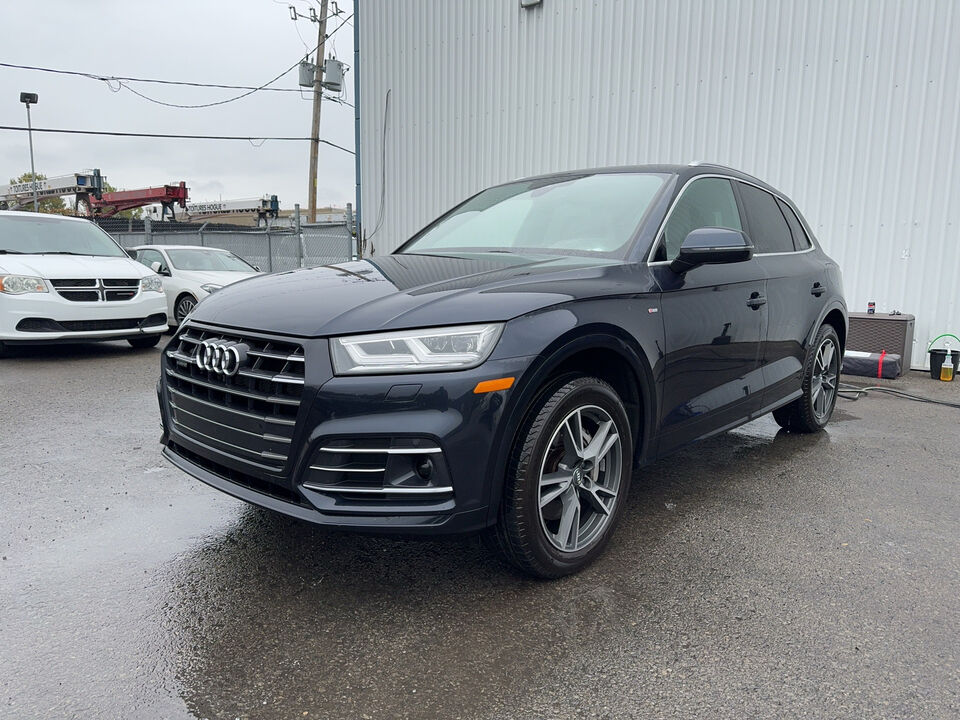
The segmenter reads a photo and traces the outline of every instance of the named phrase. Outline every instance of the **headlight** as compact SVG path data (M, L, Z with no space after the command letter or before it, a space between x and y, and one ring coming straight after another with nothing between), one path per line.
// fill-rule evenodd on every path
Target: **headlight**
M142 292L157 292L162 293L164 292L162 282L159 275L154 274L154 275L147 276L141 279L140 286Z
M210 284L201 285L201 289L208 293L213 293L217 291L223 287L222 285Z
M401 373L440 370L460 370L474 368L487 360L498 340L503 328L503 324L484 324L382 333L336 338L331 341L332 360L335 372L340 375L355 374Z
M36 277L13 275L0 275L0 293L11 294L44 293L48 292L46 284L43 279Z

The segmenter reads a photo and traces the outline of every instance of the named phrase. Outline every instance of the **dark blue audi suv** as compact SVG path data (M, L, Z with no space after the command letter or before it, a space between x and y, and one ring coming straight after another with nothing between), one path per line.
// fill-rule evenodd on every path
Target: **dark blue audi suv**
M495 186L473 196L423 229L390 255L251 278L213 294L194 309L163 353L159 390L165 457L189 474L238 498L305 520L348 530L409 535L481 532L513 564L536 577L556 577L581 569L601 553L621 516L634 471L674 450L769 413L788 431L813 433L829 422L848 322L839 268L820 248L810 228L789 198L754 177L724 167L700 164L605 168L552 174Z

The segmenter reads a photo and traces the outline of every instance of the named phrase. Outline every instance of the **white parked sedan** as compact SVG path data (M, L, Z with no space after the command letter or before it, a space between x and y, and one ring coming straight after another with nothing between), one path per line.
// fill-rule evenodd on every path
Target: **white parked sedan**
M192 246L158 245L131 247L130 252L136 252L136 259L161 276L168 303L168 324L177 327L202 299L225 286L259 273L259 269L229 251L215 248Z

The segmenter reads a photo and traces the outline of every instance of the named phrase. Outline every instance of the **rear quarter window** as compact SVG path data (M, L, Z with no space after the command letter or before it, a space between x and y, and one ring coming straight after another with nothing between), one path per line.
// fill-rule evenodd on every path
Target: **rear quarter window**
M795 249L800 250L804 250L810 248L812 244L796 214L787 204L778 198L777 201L779 206L789 225L792 235Z
M738 183L740 194L746 213L750 237L758 254L791 252L795 251L793 236L776 198L768 192L744 183Z

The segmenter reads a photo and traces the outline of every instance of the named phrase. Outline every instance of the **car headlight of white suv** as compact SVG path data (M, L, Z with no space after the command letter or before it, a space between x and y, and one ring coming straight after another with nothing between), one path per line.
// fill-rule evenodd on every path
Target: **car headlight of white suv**
M142 292L155 292L162 293L164 292L162 282L159 275L154 274L149 276L143 277L140 282L140 287Z
M17 275L0 275L0 293L15 295L30 293L44 293L48 292L46 284L42 278L36 277Z

